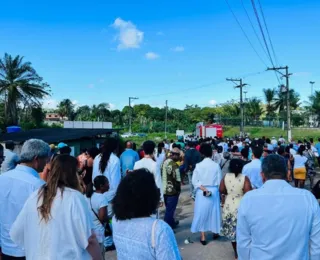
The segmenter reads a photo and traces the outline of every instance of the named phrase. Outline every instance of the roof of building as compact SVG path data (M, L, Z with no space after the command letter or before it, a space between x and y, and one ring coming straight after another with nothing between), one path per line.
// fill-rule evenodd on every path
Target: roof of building
M84 138L90 138L94 137L98 135L110 134L119 130L113 129L82 129L60 128L43 128L41 129L33 129L31 130L12 133L5 133L0 135L0 142L11 140L15 142L18 142L22 143L31 138L40 139L48 143L57 143L63 141L69 141L76 140Z

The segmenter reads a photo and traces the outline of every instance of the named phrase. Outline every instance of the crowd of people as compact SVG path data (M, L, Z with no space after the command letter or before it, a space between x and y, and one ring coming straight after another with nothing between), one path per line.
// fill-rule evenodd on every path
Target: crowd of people
M194 201L194 212L190 233L200 233L200 244L207 246L207 232L211 232L213 241L222 235L231 241L236 259L320 259L320 209L316 199L319 195L320 182L314 184L316 162L320 164L320 143L314 144L313 139L287 143L282 136L278 141L274 138L212 138L200 139L193 137L186 142L180 139L176 142L164 140L157 145L152 141L145 141L137 152L135 142L126 141L124 151L119 155L119 139L111 137L99 148L83 149L78 157L71 156L71 149L66 144L50 145L41 140L31 139L24 143L19 154L14 153L14 142L8 141L0 150L1 173L0 178L0 260L29 259L35 260L52 259L105 259L105 251L116 250L118 260L135 259L181 259L174 231L180 224L176 211L183 185L188 185L188 193ZM306 179L310 180L310 191L304 188ZM159 216L161 207L164 211L164 219ZM298 188L292 188L291 181Z

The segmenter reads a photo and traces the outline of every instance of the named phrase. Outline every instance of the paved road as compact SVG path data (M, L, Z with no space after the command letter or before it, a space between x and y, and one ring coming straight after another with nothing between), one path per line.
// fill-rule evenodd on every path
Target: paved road
M204 246L199 242L200 238L200 234L191 235L190 230L191 225L193 216L193 201L189 197L188 191L188 187L184 186L180 197L179 202L176 213L177 217L180 221L180 226L176 230L176 237L181 254L184 260L234 260L234 255L231 243L223 238L213 241L211 239L211 234L208 233L207 236L208 245ZM109 252L105 255L107 260L116 260L116 252ZM183 242L189 237L191 237L191 240L195 242L187 245ZM315 181L320 179L319 172ZM309 183L307 180L306 187L309 188ZM163 209L162 212L163 215Z

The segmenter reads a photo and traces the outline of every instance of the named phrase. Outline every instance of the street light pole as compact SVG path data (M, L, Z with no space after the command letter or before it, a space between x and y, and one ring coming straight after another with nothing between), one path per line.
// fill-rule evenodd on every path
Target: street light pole
M311 86L311 97L313 94L313 86L315 83L315 81L311 81L309 82Z
M286 89L285 87L286 93L286 97L287 115L287 137L289 142L290 142L292 138L291 123L291 119L290 104L290 100L289 81L289 76L293 74L289 74L288 70L288 66L284 66L286 67L279 67L267 68L267 70L272 70L277 72L281 74L282 76L286 78ZM279 71L281 70L285 70L285 74Z
M131 100L135 100L139 98L136 97L129 97L129 132L131 135L132 131L132 113Z

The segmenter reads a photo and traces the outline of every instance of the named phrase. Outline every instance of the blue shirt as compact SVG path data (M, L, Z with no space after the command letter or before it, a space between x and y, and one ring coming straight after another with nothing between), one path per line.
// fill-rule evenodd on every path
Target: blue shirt
M315 147L320 155L320 142L318 142L315 146Z
M139 161L140 160L139 156L137 152L131 149L126 149L121 155L120 160L122 176L125 176L127 170L133 170L135 162Z
M8 149L5 149L4 152L4 156L5 158L1 166L1 173L4 173L15 168L19 161L19 156L15 153L12 151Z
M248 177L250 181L253 188L260 188L263 184L261 173L261 160L259 159L253 159L252 161L244 166L242 172L243 175Z
M7 255L17 257L21 257L25 256L24 250L20 247L14 244L10 237L9 233L12 225L16 219L18 215L22 209L26 201L33 192L42 186L45 182L41 180L38 173L34 169L27 166L17 165L15 169L0 175L0 240L1 244L2 252Z
M113 237L117 252L117 260L149 260L153 259L166 260L180 260L181 258L174 233L168 224L161 220L157 220L154 230L154 234L152 236L152 228L156 219L149 217L145 218L134 218L129 220L117 221L114 217L112 222L113 230ZM152 240L154 240L154 248L152 245Z
M237 247L239 260L254 260L258 259L269 260L320 260L320 210L318 202L312 194L307 190L294 188L283 180L269 180L259 189L246 193L241 202L238 210L237 223Z

